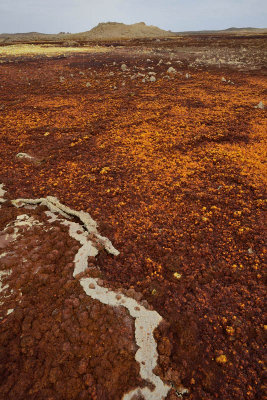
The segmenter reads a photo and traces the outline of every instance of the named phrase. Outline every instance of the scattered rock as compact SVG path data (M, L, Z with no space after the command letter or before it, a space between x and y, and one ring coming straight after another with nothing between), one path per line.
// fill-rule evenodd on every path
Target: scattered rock
M155 76L151 76L150 78L150 82L155 82L156 80Z
M254 107L257 109L263 109L261 110L265 109L265 106L263 102L261 101L258 103L259 104Z
M189 390L185 388L181 385L177 387L176 390L178 397L182 397L189 392Z
M23 158L26 159L32 160L33 158L33 157L26 153L18 153L16 156L16 158L23 159Z
M187 72L185 76L186 78L187 79L188 79L192 76L188 73Z
M235 83L230 80L227 81L227 79L223 77L221 78L221 82L230 84L234 84Z
M86 85L86 87L91 87L91 83L89 82L87 82Z
M171 67L169 67L167 71L168 74L175 74L177 72L175 68Z
M121 70L124 72L127 71L128 68L127 68L126 64L122 64L121 66Z

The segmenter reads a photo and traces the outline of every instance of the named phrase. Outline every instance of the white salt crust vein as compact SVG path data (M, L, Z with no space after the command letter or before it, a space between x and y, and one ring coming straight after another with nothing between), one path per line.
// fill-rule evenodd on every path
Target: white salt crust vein
M142 395L145 400L161 400L165 399L171 387L163 383L159 376L155 375L153 371L157 364L158 355L157 350L157 345L154 338L153 333L155 329L162 321L162 317L155 311L148 310L142 306L135 300L119 293L98 285L98 279L90 278L81 278L80 283L87 295L94 299L98 300L104 304L115 307L124 306L135 320L135 338L138 349L135 355L135 359L140 365L140 375L145 381L149 381L155 386L154 391L147 387L143 388L137 388L128 393L123 396L122 400L130 400L138 395ZM58 219L54 212L58 213L68 219L70 215L78 217L83 225L70 221L65 221L59 220L61 224L69 226L69 234L82 245L75 256L74 261L75 266L73 274L74 277L78 274L86 269L88 265L88 257L97 255L98 251L91 241L87 237L87 232L85 232L83 226L89 233L93 233L95 237L105 248L108 253L115 255L120 254L113 246L110 240L100 235L97 230L97 224L88 213L81 211L76 211L60 203L57 198L50 196L45 198L35 199L21 199L13 200L12 203L17 207L28 205L44 205L51 211L46 213L50 218L50 223Z

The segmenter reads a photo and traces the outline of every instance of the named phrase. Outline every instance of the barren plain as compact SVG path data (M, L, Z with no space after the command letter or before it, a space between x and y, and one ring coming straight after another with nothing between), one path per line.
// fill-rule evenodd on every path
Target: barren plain
M266 209L266 119L267 91L266 68L266 35L234 35L228 34L152 39L79 43L79 48L48 43L1 45L0 50L0 274L0 399L19 400L113 400L128 399L251 400L264 398L264 343L267 327L264 317L264 270L265 244L264 217ZM148 343L138 337L149 318L142 320L138 313L163 318L156 328L147 333ZM116 296L112 306L100 300L101 290L108 287L110 296ZM55 207L56 200L46 196L53 196L66 206ZM134 311L127 307L127 302L134 302ZM147 345L151 346L151 352L145 352Z

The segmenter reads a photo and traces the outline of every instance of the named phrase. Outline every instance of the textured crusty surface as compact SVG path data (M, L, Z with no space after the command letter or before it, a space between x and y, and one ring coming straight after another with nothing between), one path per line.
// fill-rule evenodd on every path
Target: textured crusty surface
M168 400L177 398L188 390L187 398L191 400L207 399L252 400L263 397L263 348L266 329L263 315L265 290L263 269L265 253L264 221L266 190L266 109L255 108L261 101L266 105L266 81L265 40L263 36L252 37L214 36L208 35L170 39L108 42L109 52L71 55L65 58L25 57L1 57L0 114L0 181L8 192L1 206L0 230L27 211L36 220L57 230L44 232L42 226L34 226L32 236L20 244L20 257L0 257L5 271L15 271L4 279L3 285L13 282L1 325L1 387L5 397L17 398L21 392L25 398L65 399L88 398L88 387L96 398L117 398L111 387L118 388L118 397L138 387L152 389L141 378L134 346L134 320L123 306L118 324L125 330L125 345L119 338L114 315L106 312L110 307L88 297L78 281L82 278L100 279L100 285L134 298L149 310L151 306L165 321L154 332L159 358L154 373L172 387L167 396ZM49 223L41 205L35 209L11 206L7 199L45 198L50 193L71 209L88 211L97 224L100 235L108 238L120 253L116 256L106 252L104 244L99 242L98 255L89 259L90 268L73 278L74 258L82 244L69 236L69 227L56 221ZM18 152L30 154L41 162L35 163L16 158ZM79 217L73 216L66 221L80 223ZM8 244L14 253L17 240ZM171 66L176 70L175 74L166 73ZM37 242L41 230L44 241ZM80 255L83 261L89 248ZM150 82L150 76L155 76L156 82ZM3 247L7 242L1 237Z
M102 303L117 307L120 306L126 307L131 316L135 318L135 335L136 343L139 348L135 356L136 361L140 363L140 374L143 379L150 382L155 386L152 392L150 388L135 389L128 394L124 395L123 400L130 400L136 395L142 395L145 399L149 400L164 399L170 389L170 386L164 384L159 377L154 374L153 371L157 364L158 355L157 352L157 346L153 336L153 333L161 321L161 317L157 312L147 310L133 299L118 294L98 285L97 279L91 278L82 278L81 283L86 293L93 298L101 301Z
M108 239L98 234L95 222L88 213L75 211L61 204L56 198L49 197L41 199L20 199L12 201L13 206L17 206L17 211L10 213L11 218L0 232L1 285L0 290L1 321L5 334L9 330L9 342L5 343L6 335L1 338L7 346L2 355L5 364L4 375L7 379L2 386L2 393L9 394L9 398L13 398L22 385L22 395L27 396L20 380L21 372L18 362L27 363L29 377L39 365L34 358L30 361L28 357L41 352L41 358L49 354L42 352L38 324L47 322L47 315L36 313L39 308L48 307L53 299L53 282L60 268L62 285L64 281L64 273L60 267L72 272L73 278L86 271L90 276L88 261L97 256L100 243L110 254L119 254ZM74 363L72 368L77 369L76 375L81 377L76 381L76 390L58 388L57 377L65 375L65 380L70 378L64 374L57 359L58 353L49 356L54 368L47 372L49 376L36 381L29 394L33 394L39 398L45 398L46 392L69 398L77 395L85 397L100 398L101 393L109 393L109 398L133 399L136 394L146 399L164 399L170 389L153 371L157 364L158 355L156 342L152 334L162 320L158 313L147 309L134 299L99 285L96 278L85 277L80 280L81 285L89 300L81 294L77 297L72 294L70 299L59 293L57 297L66 304L67 308L55 308L52 314L58 315L61 325L56 335L58 347L68 351L80 364ZM9 353L14 346L14 332L10 327L20 314L25 315L23 321L32 320L30 316L34 316L34 329L32 324L22 326L21 340L18 345L24 357L14 360L12 368L8 358ZM68 235L80 244L74 247L73 262L67 264L67 258L62 262L63 247L68 245ZM107 345L110 352L108 367L114 365L118 352L122 352L118 367L105 368L105 349ZM107 344L102 348L99 359L90 348L89 353L86 344L90 341L91 345ZM45 297L38 281L45 285L48 292L51 284L50 300ZM31 309L32 294L37 290L40 296L35 300L36 310ZM41 340L49 348L54 337L46 337ZM112 388L100 376L111 375ZM64 328L70 341L60 343L64 334ZM17 380L11 391L9 384L11 377ZM49 240L51 236L56 240L54 246L50 249ZM11 208L5 205L1 212L7 215ZM56 322L52 317L50 328L53 332ZM70 219L74 216L80 219L80 224ZM77 345L85 347L77 353ZM57 239L62 241L58 252ZM116 315L122 315L124 320L117 319ZM97 311L90 307L96 303ZM80 326L75 324L76 319L80 321ZM95 322L88 325L88 319ZM10 368L11 375L5 375ZM31 287L31 295L28 291L27 287ZM96 370L92 370L91 365L96 366ZM68 227L68 232L63 228L59 226ZM19 213L20 207L25 213ZM104 315L109 315L108 322ZM99 331L102 335L99 342ZM98 382L102 382L100 390ZM87 330L80 330L87 326Z

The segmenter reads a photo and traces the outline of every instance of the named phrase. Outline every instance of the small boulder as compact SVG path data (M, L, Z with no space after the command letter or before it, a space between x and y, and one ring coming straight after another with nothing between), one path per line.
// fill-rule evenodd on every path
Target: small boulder
M169 67L167 71L168 74L175 74L177 72L175 68L171 67Z
M17 153L16 156L16 158L23 159L23 158L26 159L30 159L30 160L34 158L30 155L26 153Z
M260 109L264 110L265 108L265 106L263 102L261 101L258 103L259 104L255 106L256 109Z

